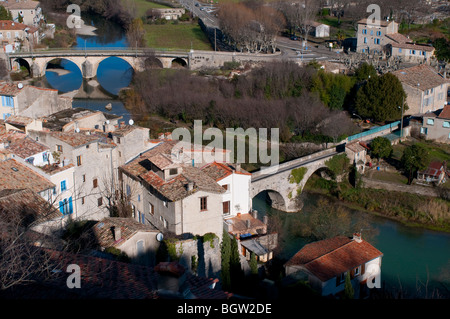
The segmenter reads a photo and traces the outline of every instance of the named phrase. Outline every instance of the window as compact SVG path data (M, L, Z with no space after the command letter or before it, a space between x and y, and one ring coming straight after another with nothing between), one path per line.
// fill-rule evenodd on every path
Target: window
M227 202L223 202L223 214L225 215L230 214L230 201L225 201Z
M61 181L61 192L65 191L66 189L66 181L64 180L65 181Z
M207 197L201 197L200 200L200 210L202 211L206 211L207 209Z
M98 199L98 207L102 206L102 197L101 197L99 198Z
M364 42L365 44L367 43L367 38L366 37L364 37ZM363 50L364 50L364 49ZM364 51L363 51L364 52Z
M168 207L168 202L167 201L163 201L163 203L164 207Z
M402 49L400 47L399 49L399 53L402 53Z
M154 205L151 203L149 203L150 210L149 208L149 210L151 215L154 215Z
M434 125L434 119L428 118L427 121L427 125Z
M227 183L226 185L222 185L223 189L227 192L229 191L229 186Z
M367 29L363 29L362 32L362 34L367 34Z
M361 266L356 267L353 271L353 277L359 276L361 271Z
M82 176L82 182L85 182L86 180L86 176L84 173Z
M85 198L83 197L81 197L81 203L83 206L85 202Z
M15 38L19 38L19 32L17 31L15 31Z
M173 168L169 170L169 174L172 175L174 175L178 173L178 169L177 168Z
M137 255L140 255L144 253L144 242L143 240L139 240L138 242L137 240L136 247L137 251Z
M96 177L94 180L93 178L93 188L97 188L98 184L98 181Z
M381 31L377 31L376 34L377 36L381 36Z
M130 196L131 194L131 189L130 185L126 185L126 192L127 196Z
M79 156L77 156L77 166L81 166L82 164L82 160L81 155Z
M374 40L374 44L380 44L380 39L379 38L375 38Z
M8 39L11 38L11 33L9 32L7 32L7 37Z
M341 273L338 277L338 281L340 285L341 284L345 282L346 274L346 272L343 272L345 273Z
M53 195L56 195L57 194L56 187L53 187L52 190Z
M373 35L373 30L371 30L370 33L370 35Z
M422 127L420 131L421 134L427 135L427 128L423 127Z
M446 128L450 128L450 122L448 121L444 121L443 123L443 127Z
M63 150L63 149L62 145L55 145L57 146L57 150L58 152L62 152Z
M117 144L120 144L121 142L120 137L117 137Z

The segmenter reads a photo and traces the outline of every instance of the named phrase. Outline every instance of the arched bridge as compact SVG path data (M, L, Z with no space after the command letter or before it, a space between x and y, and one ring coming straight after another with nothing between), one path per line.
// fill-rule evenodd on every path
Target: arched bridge
M161 68L171 68L174 61L184 66L189 67L190 61L189 52L165 51L156 52L151 54L143 50L121 49L109 49L107 50L54 50L31 52L11 53L7 54L10 70L14 69L14 64L18 64L21 60L27 62L33 77L41 77L45 75L46 69L49 62L59 58L68 60L76 64L81 71L83 78L93 78L97 75L97 71L100 63L104 60L110 57L117 57L122 59L129 63L132 68L136 71L142 71L146 63L150 58L152 63L158 63Z
M297 196L302 190L309 178L318 170L326 167L326 161L338 154L344 151L343 147L338 146L337 148L326 149L279 165L277 170L270 172L271 168L265 171L258 171L252 174L251 183L251 199L263 191L267 191L272 202L272 207L287 212L295 212L300 210L302 206L298 201ZM291 177L295 174L295 170L299 171L300 168L304 177L298 183Z

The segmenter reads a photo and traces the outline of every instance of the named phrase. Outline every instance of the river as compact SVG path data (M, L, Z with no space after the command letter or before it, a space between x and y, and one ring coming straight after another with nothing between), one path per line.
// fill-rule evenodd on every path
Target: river
M130 84L132 77L133 71L130 65L120 58L112 57L106 59L100 63L95 80L100 84L97 88L99 95L104 98L75 98L73 101L73 107L82 107L94 110L97 110L123 116L123 120L127 122L131 119L131 116L117 96L120 90ZM72 48L79 50L91 50L121 48L126 48L128 45L124 31L121 27L104 19L100 19L95 17L83 16L82 18L87 25L91 25L97 28L95 36L78 35L76 43ZM56 89L62 93L73 91L88 86L85 79L83 80L80 69L73 63L67 60L62 59L60 63L60 67L67 71L59 72L54 72L47 70L42 85ZM112 103L112 108L109 112L104 108L108 103Z
M356 230L354 224L363 224L362 237L383 253L381 272L382 281L387 291L394 293L402 292L403 298L450 298L450 234L428 230L422 228L406 226L398 222L361 211L348 209L351 219L351 224L339 226L347 227L346 233L351 234ZM273 209L266 200L266 194L262 193L253 198L253 208L257 210L261 218L266 214L271 217L282 221L281 231L279 241L279 251L274 255L282 261L286 261L311 240L307 237L302 237L301 231L303 222L307 221L311 214L316 213L319 200L331 201L331 207L337 207L338 201L325 196L304 191L301 196L304 203L303 211L296 213L286 213Z

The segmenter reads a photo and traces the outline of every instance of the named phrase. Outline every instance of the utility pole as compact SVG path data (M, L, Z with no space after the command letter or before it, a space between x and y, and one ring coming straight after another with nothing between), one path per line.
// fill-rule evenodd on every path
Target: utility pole
M403 120L404 104L404 97L402 97L402 108L401 123L401 127L400 142L403 136Z

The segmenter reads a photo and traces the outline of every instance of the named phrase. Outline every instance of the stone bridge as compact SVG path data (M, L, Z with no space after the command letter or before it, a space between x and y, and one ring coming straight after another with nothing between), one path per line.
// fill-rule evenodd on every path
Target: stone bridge
M104 60L110 57L117 57L127 61L135 71L143 71L146 60L151 59L153 64L162 68L171 68L175 62L180 65L193 70L205 68L217 68L223 66L225 62L230 62L234 61L242 63L272 61L277 60L281 58L280 52L273 54L261 54L230 52L208 51L154 51L149 55L148 50L127 48L115 49L106 48L102 50L78 50L56 49L43 51L12 53L7 54L9 70L17 69L25 60L33 77L41 77L45 76L46 69L49 62L59 58L68 60L76 64L81 71L83 78L90 79L95 77L100 63Z
M285 212L296 212L302 209L303 203L299 202L297 195L302 192L303 188L310 177L318 170L326 167L325 162L343 151L342 147L338 147L328 149L311 154L279 165L277 170L271 169L270 168L265 171L258 171L252 174L251 185L251 198L266 190L272 202L272 207ZM304 174L302 179L297 183L292 177L296 170Z
M65 59L70 61L77 65L81 72L83 77L87 79L94 78L97 74L98 67L102 61L110 57L117 57L122 59L128 63L135 71L143 71L147 59L151 59L163 68L171 68L173 63L176 62L183 66L189 67L189 53L172 51L162 52L156 52L150 55L145 50L133 50L129 49L113 50L59 50L15 53L7 54L10 70L15 69L20 64L22 65L24 60L28 65L29 69L33 77L44 77L49 62L55 59Z

